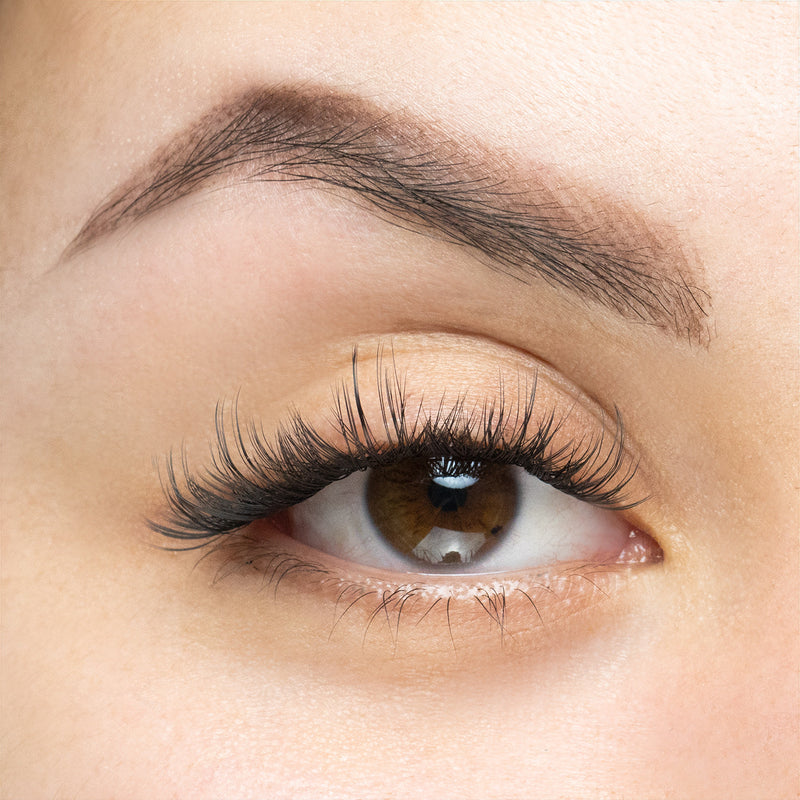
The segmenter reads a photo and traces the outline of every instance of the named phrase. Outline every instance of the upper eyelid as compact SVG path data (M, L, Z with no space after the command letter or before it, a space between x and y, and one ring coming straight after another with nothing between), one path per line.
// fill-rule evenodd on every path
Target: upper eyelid
M291 417L290 428L281 429L271 443L255 423L241 424L236 400L229 409L231 434L226 433L225 404L217 405L216 422L217 439L211 465L199 476L191 470L184 451L181 455L182 484L171 455L167 458L164 490L171 510L169 520L149 522L150 528L171 538L189 540L208 539L305 500L317 490L355 470L395 461L398 446L409 456L415 446L422 452L441 450L438 455L496 460L506 455L507 463L523 464L525 460L536 465L542 480L595 504L620 510L640 504L643 498L623 495L639 467L627 458L624 443L624 429L618 411L611 444L603 440L606 428L601 428L600 438L577 445L569 441L554 451L551 446L561 425L553 413L533 423L534 389L529 393L525 408L504 416L509 409L502 404L483 409L483 417L465 422L457 401L446 406L447 411L422 420L416 418L409 428L397 408L402 404L402 381L388 375L380 403L384 426L387 422L385 397L394 397L394 432L387 431L387 442L375 436L361 402L357 372L358 350L353 350L353 395L341 389L333 406L341 424L342 444L334 445L296 414Z

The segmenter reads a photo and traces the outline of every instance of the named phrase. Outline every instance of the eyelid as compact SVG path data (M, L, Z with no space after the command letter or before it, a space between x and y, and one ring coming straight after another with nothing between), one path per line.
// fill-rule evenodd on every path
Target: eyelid
M366 605L362 598L371 597L378 603L367 615L370 628L376 613L387 614L400 596L405 620L416 603L428 597L431 609L444 603L451 638L452 615L462 613L468 627L476 624L476 608L486 617L481 597L494 609L496 603L545 618L552 611L552 623L561 612L569 615L606 597L605 584L614 585L635 567L660 561L660 547L644 533L633 540L631 551L609 561L558 565L502 575L470 574L442 579L433 575L394 573L380 577L374 569L338 563L333 557L315 550L303 557L304 546L285 535L283 509L307 497L289 482L275 495L276 478L303 459L302 436L298 445L297 427L309 414L314 424L302 431L309 444L314 470L325 472L317 461L321 451L356 456L360 448L389 456L405 436L390 424L400 405L406 404L423 427L447 425L448 413L459 410L453 419L482 424L494 419L492 430L513 438L515 428L530 410L534 437L550 419L553 437L547 436L544 449L554 448L558 458L578 458L584 451L600 455L583 463L586 470L624 476L609 496L615 499L623 488L639 500L641 494L635 460L621 436L620 418L608 415L552 371L531 358L507 348L472 340L465 349L462 337L408 335L401 346L386 347L380 339L375 350L362 346L350 352L349 372L336 371L332 403L318 391L308 391L309 400L289 414L289 423L269 438L260 423L240 424L239 396L231 408L233 433L227 433L224 406L218 404L216 422L218 443L206 468L194 473L182 452L183 484L169 460L166 491L173 518L149 523L156 532L184 540L181 550L214 543L203 558L217 564L218 575L257 571L263 583L288 591L294 598L315 596L334 615L343 597L354 592L360 595L353 608ZM437 455L467 461L476 458L476 436L468 449L454 454L452 448ZM387 394L397 389L394 408L387 413ZM332 468L326 482L345 477ZM503 398L501 415L489 400ZM537 626L525 618L521 628L529 632ZM493 447L504 440L500 435L493 437ZM567 408L557 419L554 409ZM256 530L267 533L265 538L253 535Z
M607 617L619 625L621 616L635 604L640 580L646 585L651 566L659 562L657 550L646 561L635 555L630 561L599 563L576 562L501 574L418 574L411 577L370 568L366 569L319 552L287 538L265 521L254 530L221 542L202 558L209 561L217 588L224 593L237 584L242 603L253 602L253 577L261 590L255 600L268 613L273 603L299 615L305 627L316 630L318 641L329 643L328 654L341 647L348 664L359 651L378 659L393 659L401 655L417 659L448 652L462 665L471 660L483 668L487 651L521 655L553 648L558 641L574 650L575 638L597 630L601 622L590 611L596 607L609 607Z
M383 345L361 357L357 348L351 352L351 376L334 384L332 418L320 423L317 409L310 425L297 409L270 439L261 426L240 413L238 396L230 408L230 434L227 430L224 406L218 404L216 416L217 445L212 450L212 464L196 476L182 452L183 486L172 456L167 457L165 492L171 508L171 522L152 522L151 527L162 535L185 540L208 539L305 500L320 489L354 471L395 462L402 455L435 454L469 460L477 458L522 466L537 465L531 473L558 489L607 508L629 508L640 499L627 492L636 477L637 464L626 451L621 421L617 413L612 427L607 418L599 427L596 415L586 413L583 404L571 401L566 412L556 411L564 403L559 390L541 379L538 367L524 371L518 359L513 372L495 357L486 364L483 376L476 369L476 353L468 353L466 376L448 361L442 370L442 355L429 340L427 349L416 352L406 372L394 347L387 356ZM430 386L447 388L425 393ZM422 453L411 452L418 445Z

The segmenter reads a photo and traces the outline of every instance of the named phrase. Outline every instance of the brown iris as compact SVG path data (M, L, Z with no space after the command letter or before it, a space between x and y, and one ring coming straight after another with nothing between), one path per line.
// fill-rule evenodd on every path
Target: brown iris
M517 487L511 467L489 464L477 464L446 459L436 461L420 458L406 460L385 468L372 470L367 483L367 506L373 522L388 542L402 554L430 564L466 564L495 547L515 513L517 502Z

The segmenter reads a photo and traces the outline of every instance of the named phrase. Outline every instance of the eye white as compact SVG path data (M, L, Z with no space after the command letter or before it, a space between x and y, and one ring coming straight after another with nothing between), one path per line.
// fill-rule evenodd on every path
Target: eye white
M403 555L386 540L371 519L366 503L367 473L358 472L330 485L308 500L294 507L291 514L294 537L309 546L346 561L387 570L426 573L439 572L478 573L513 571L548 566L559 562L611 558L619 554L626 546L631 528L619 514L594 506L557 490L517 467L511 471L517 484L518 502L516 513L496 546L486 554L477 556L472 562L443 568ZM453 532L434 528L418 546L428 550L447 552ZM468 488L478 480L470 474L432 476L433 482L450 489ZM470 546L462 539L461 546Z

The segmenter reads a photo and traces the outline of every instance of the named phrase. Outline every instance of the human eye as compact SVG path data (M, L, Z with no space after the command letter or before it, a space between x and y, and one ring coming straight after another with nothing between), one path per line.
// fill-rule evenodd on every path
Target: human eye
M255 572L259 584L300 594L332 607L331 636L353 618L361 623L365 636L386 637L395 649L402 636L424 623L453 647L466 629L474 636L476 617L507 639L524 640L609 596L618 580L662 560L661 547L634 520L644 497L636 459L628 450L620 411L600 412L560 384L547 369L525 358L462 354L445 335L395 349L383 341L353 350L348 373L335 379L328 393L311 391L314 401L291 409L273 431L266 430L243 396L216 405L214 441L206 465L196 466L185 451L168 455L162 464L165 509L150 521L151 529L169 540L167 548L205 549L203 561L216 559L218 575Z

